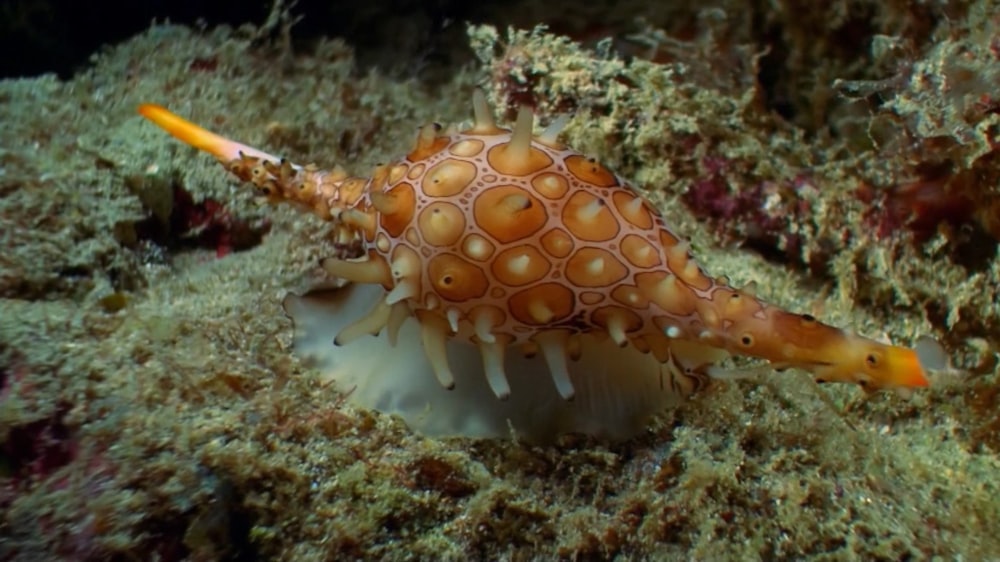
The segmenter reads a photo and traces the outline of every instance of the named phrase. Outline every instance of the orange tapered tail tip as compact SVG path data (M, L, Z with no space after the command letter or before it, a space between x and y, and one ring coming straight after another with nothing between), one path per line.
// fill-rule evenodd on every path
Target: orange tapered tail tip
M201 127L196 124L177 115L160 105L147 103L139 106L137 110L140 114L183 142L213 155L224 162L237 159L244 155L275 161L280 159L270 154L228 139Z
M155 104L141 104L138 109L139 113L178 139L192 146L210 153L218 157L231 157L226 146L233 143L171 112L162 106Z

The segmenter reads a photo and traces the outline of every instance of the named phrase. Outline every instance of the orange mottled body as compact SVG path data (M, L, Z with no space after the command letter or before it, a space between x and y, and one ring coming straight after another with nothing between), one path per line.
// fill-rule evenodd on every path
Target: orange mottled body
M596 163L561 147L532 142L530 165L505 165L504 150L511 136L504 131L494 135L454 134L431 151L415 152L382 175L386 183L369 187L393 213L381 213L366 237L373 253L390 263L421 263L411 309L441 316L461 338L477 344L486 333L513 343L525 343L541 331L561 328L573 333L617 322L629 334L660 330L644 323L675 326L687 332L700 332L700 316L692 314L698 299L709 299L718 287L681 251L671 254L679 242L654 209L620 179ZM680 279L656 315L639 315L650 306L643 288L654 285L667 270ZM364 211L371 201L358 205Z
M406 317L417 317L425 350L440 382L450 388L454 380L444 346L449 338L479 346L490 387L502 398L510 394L503 367L505 348L516 345L527 353L542 352L562 397L574 395L565 362L579 355L579 335L596 334L652 354L678 377L699 378L727 373L712 365L730 352L764 358L779 366L810 369L819 380L857 382L869 388L926 386L925 376L912 350L879 343L777 308L706 274L690 257L687 244L666 225L659 211L616 174L558 142L559 121L537 137L532 132L532 112L523 108L512 131L497 127L481 94L476 94L474 126L464 131L441 131L435 126L423 127L413 150L401 161L377 168L371 178L348 177L347 173L297 166L205 131L156 106L143 106L139 111L180 138L217 156L234 174L257 185L270 199L304 204L322 218L339 221L342 235L363 239L367 254L360 260L327 259L323 265L330 274L356 282L382 284L387 294L372 312L337 334L336 343L347 346L353 338L387 329L391 339Z

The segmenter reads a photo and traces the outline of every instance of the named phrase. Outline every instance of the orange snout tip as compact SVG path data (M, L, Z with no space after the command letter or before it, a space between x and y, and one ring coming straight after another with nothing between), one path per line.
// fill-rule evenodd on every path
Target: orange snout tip
M889 356L889 363L891 367L891 373L889 382L891 386L906 388L927 388L930 384L923 366L917 353L911 349L899 347L892 347Z

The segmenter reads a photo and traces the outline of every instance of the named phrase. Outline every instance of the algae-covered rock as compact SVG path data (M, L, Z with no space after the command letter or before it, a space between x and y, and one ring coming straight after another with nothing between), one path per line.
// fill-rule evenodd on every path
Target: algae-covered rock
M894 3L834 2L821 10L784 1L754 8L728 1L675 11L671 26L624 18L563 27L573 38L542 29L472 26L468 44L479 59L427 84L413 76L358 69L351 45L332 38L293 53L251 27L202 30L161 24L96 56L92 67L65 82L49 77L0 83L0 167L0 559L442 559L627 558L676 559L987 559L1000 556L1000 470L995 363L997 262L990 225L978 214L935 222L923 238L911 220L956 182L980 209L995 196L995 113L992 109L994 3L984 0L935 8ZM292 327L280 307L285 295L315 279L318 260L338 251L326 224L288 208L262 208L214 162L166 137L134 114L138 103L155 102L248 144L301 161L364 172L409 150L417 126L466 120L477 84L504 109L532 103L545 121L563 112L572 115L564 140L629 176L685 235L708 272L755 284L769 300L866 334L912 343L922 333L942 338L953 362L979 376L936 376L933 387L910 398L820 386L795 371L719 384L656 419L632 441L609 443L570 435L547 447L506 440L426 439L393 417L348 406L344 389L329 385L291 351ZM191 211L216 201L233 221L270 226L241 252L219 252L218 246L147 240L120 225L169 218L163 195L149 199L136 178L164 177L191 197ZM904 38L897 53L871 41L893 32ZM934 182L918 175L936 165Z

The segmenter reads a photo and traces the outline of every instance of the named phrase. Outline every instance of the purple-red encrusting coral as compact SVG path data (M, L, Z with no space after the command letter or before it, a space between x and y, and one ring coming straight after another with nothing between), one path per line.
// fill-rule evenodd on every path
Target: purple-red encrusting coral
M126 522L112 512L110 496L120 489L120 466L105 444L86 435L69 421L74 406L64 400L48 406L43 403L46 391L35 383L36 373L29 364L8 355L8 364L0 368L0 406L14 402L20 403L19 407L40 413L8 426L0 437L0 514L0 528L19 539L6 544L0 540L0 559L37 559L44 554L74 560L102 560L111 558L118 550L110 536L121 531ZM156 552L161 560L180 560L188 553L179 541L179 532L165 532L161 525L148 531L146 544ZM37 498L62 493L58 510L38 509Z
M173 203L168 219L164 222L154 215L135 224L136 234L139 240L147 240L168 248L196 247L214 250L219 258L223 257L234 251L242 251L258 245L263 237L270 229L270 223L265 219L258 223L253 223L234 216L223 203L211 198L196 202L191 193L176 182L172 187L173 195Z
M807 194L817 191L809 175L802 173L784 182L759 180L747 186L736 186L731 183L732 172L742 164L721 156L713 155L702 158L700 168L703 175L691 182L681 198L696 216L708 220L722 237L739 239L746 245L766 255L779 257L784 261L796 263L802 259L804 236L797 231L800 225L806 224L812 210ZM807 264L811 267L822 267L818 260L810 259Z
M905 229L912 231L914 240L919 243L925 242L936 232L940 224L945 223L957 227L974 220L974 203L959 186L965 183L966 174L953 175L946 171L936 170L927 172L921 179L887 189L876 190L867 184L860 185L856 193L857 197L869 206L864 215L865 224L872 228L877 239L885 240Z
M953 229L976 228L1000 241L1000 197L990 192L988 187L997 183L998 175L992 161L996 159L994 152L980 158L971 169L956 169L948 163L918 165L915 180L884 188L878 189L864 183L856 192L857 197L868 206L863 218L865 226L873 230L878 240L885 240L901 231L911 232L915 243L924 243L936 234L944 224Z
M8 506L17 492L26 486L48 477L60 468L73 461L78 455L78 445L64 419L69 407L65 404L59 404L49 414L6 428L5 434L0 435L0 456L5 464L5 473L0 474L0 507ZM29 376L29 366L14 359L0 373L0 405L15 399L29 405L35 400L31 395L36 390Z
M73 461L78 455L78 445L72 436L71 429L65 425L63 418L68 410L67 405L60 405L52 416L9 429L5 440L0 447L0 452L8 463L9 477L5 479L16 488L22 484L46 478L58 469Z

